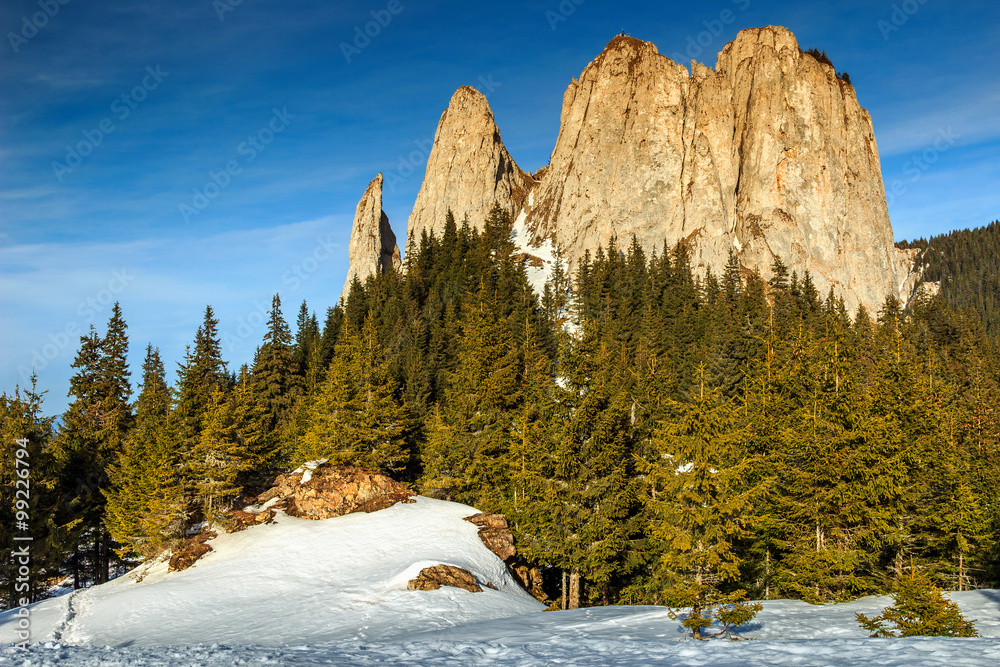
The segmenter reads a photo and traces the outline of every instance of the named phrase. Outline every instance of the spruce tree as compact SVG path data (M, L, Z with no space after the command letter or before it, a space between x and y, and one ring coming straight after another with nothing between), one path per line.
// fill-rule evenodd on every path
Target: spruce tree
M105 522L109 532L118 544L120 556L137 555L146 559L157 555L170 538L178 532L183 514L183 500L177 478L176 465L170 454L165 427L171 410L172 400L159 351L148 344L142 370L142 385L135 407L135 425L124 441L122 450L116 462L109 470L110 485L106 492Z
M68 517L60 510L58 461L54 458L51 446L54 420L41 414L42 396L37 392L36 378L33 374L30 388L22 391L18 386L12 395L0 394L0 548L4 548L4 567L0 569L0 607L11 608L41 599L45 596L46 581L63 576L66 559L73 553L73 530L79 519ZM13 554L25 547L26 543L30 545L29 576L21 577L18 567L14 567Z
M505 485L504 461L507 445L507 432L511 414L519 399L519 367L518 350L515 345L495 294L485 283L481 284L475 300L462 324L457 343L456 368L449 376L441 413L455 442L433 440L422 453L423 471L422 487L426 489L442 488L442 478L458 481L453 490L457 497L466 502L498 502L495 491ZM461 468L456 470L446 463L456 456ZM442 450L437 444L446 444L457 449Z
M193 351L188 347L184 361L178 368L177 401L166 428L167 438L172 450L169 455L178 462L183 487L189 498L192 493L192 452L199 442L209 408L216 402L216 394L226 392L229 388L229 378L226 368L227 364L221 359L221 347L218 332L218 321L211 306L207 306L202 324L196 332Z
M102 340L92 326L89 335L81 337L81 346L73 365L77 372L70 380L70 396L74 399L63 418L63 425L55 444L56 455L65 473L60 481L66 509L71 517L79 520L79 544L73 559L74 581L76 586L82 586L88 579L94 583L103 583L110 578L113 544L103 521L105 498L103 491L108 488L108 470L122 450L124 438L131 425L132 414L129 402L131 391L127 361L128 343L125 323L120 306L116 303L113 308L106 335Z
M243 483L250 473L261 466L264 455L261 445L263 438L266 413L257 399L248 371L244 365L231 392L227 393L217 387L212 396L199 440L192 453L190 464L195 499L207 520L215 519L229 508L231 502L243 489Z
M296 425L292 418L293 412L302 395L303 382L290 329L282 317L280 297L276 294L273 298L264 340L256 355L252 373L252 386L255 400L259 401L264 413L263 434L269 451L266 462L273 469L279 469L290 461L295 447ZM308 328L308 318L302 325Z
M705 638L705 630L718 621L723 626L719 633L728 633L733 627L747 623L761 606L742 603L747 592L739 588L727 590L726 585L740 579L740 559L736 551L736 542L748 534L752 526L753 504L759 491L745 484L751 465L746 454L745 435L738 412L713 389L700 384L689 403L674 405L674 415L654 437L653 452L658 455L643 466L648 488L647 502L655 519L652 534L668 584L664 596L669 606L692 608L682 622L698 640ZM699 372L703 383L705 370Z
M389 371L388 357L377 339L374 322L369 314L360 333L348 333L338 345L324 382L319 389L311 406L309 424L298 449L298 460L327 459L334 463L359 466L397 476L408 466L410 456L409 443L412 428L408 411L401 401L396 381Z
M856 613L857 622L863 629L872 632L872 637L944 636L951 637L979 637L973 622L967 621L956 604L947 598L940 589L935 586L927 575L921 572L911 572L910 576L903 579L898 590L893 596L894 604L886 608L881 615L871 618L861 613Z

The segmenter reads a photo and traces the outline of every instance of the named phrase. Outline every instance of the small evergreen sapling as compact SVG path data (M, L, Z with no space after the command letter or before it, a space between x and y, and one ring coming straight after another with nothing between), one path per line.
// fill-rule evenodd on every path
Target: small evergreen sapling
M946 597L940 589L936 587L925 573L915 573L900 582L899 591L893 595L894 605L885 609L881 615L871 618L861 613L856 613L857 622L864 629L871 632L871 636L879 638L922 636L978 637L973 621L966 621L958 606Z

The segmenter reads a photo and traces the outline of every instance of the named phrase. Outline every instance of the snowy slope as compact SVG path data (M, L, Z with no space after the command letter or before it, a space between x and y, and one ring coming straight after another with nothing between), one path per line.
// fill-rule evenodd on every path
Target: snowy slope
M215 549L186 571L168 574L166 562L140 569L112 582L34 605L31 617L32 641L55 640L65 644L136 646L209 643L300 644L349 639L371 640L415 629L429 630L465 623L539 611L544 608L513 581L502 562L479 541L476 526L461 519L477 512L472 507L420 497L415 504L401 504L370 514L353 514L319 522L278 514L276 523L217 538L208 543ZM473 573L482 584L492 583L499 589L473 593L448 587L435 591L407 591L407 583L425 567L441 563L462 567ZM14 642L12 618L0 614L0 642Z
M606 607L547 613L512 581L500 561L480 543L475 526L460 519L475 512L474 508L420 497L417 503L317 522L278 515L278 522L212 540L214 550L187 571L167 574L165 562L141 569L114 582L35 605L32 615L33 643L26 652L9 645L0 647L0 665L186 666L191 665L548 665L557 663L579 665L944 665L956 667L1000 664L1000 590L951 593L968 618L975 619L983 639L912 638L903 640L868 639L855 622L854 612L878 614L892 599L877 596L839 605L815 606L796 601L769 601L744 634L757 641L685 641L680 624L659 607ZM471 570L481 583L491 582L499 588L473 594L456 588L425 592L406 591L406 583L426 565L447 563ZM11 642L11 615L0 613L0 642Z

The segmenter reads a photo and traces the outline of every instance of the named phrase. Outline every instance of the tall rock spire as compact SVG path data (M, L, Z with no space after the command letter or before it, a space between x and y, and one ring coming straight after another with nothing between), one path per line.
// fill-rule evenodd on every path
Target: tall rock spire
M424 230L441 234L447 212L450 208L460 225L467 215L471 226L481 228L495 201L513 217L517 213L534 181L516 165L505 147L486 98L474 88L466 86L456 90L440 120L428 161L424 179L408 222L407 237L417 241Z
M391 229L388 218L382 209L382 195L383 177L380 172L368 186L357 206L348 250L350 262L350 266L341 298L346 299L349 293L351 283L355 277L363 282L372 275L383 274L399 268L401 264L401 258L395 235Z
M694 61L689 69L659 54L654 44L619 35L569 85L564 95L559 135L549 163L532 178L516 166L505 148L485 98L471 87L459 88L441 118L425 176L408 224L408 237L416 241L424 230L440 231L449 207L460 221L467 214L472 225L480 226L495 201L525 223L532 242L553 241L570 265L616 236L622 248L634 238L648 252L684 242L697 271L722 270L733 250L744 268L769 277L775 257L801 276L808 270L821 295L833 288L852 312L862 304L874 313L889 294L907 298L913 285L912 252L895 249L871 118L858 102L854 88L828 64L801 50L793 34L783 27L770 26L742 31L720 51L714 69Z
M801 51L792 33L782 26L743 30L720 53L714 70L692 61L691 72L658 53L654 44L617 36L565 92L560 132L549 166L526 207L526 220L536 237L553 237L571 264L585 253L617 236L622 246L634 236L647 251L686 240L696 268L720 270L733 249L744 267L768 277L775 256L801 275L808 270L822 294L832 286L852 310L862 303L874 312L887 296L904 290L911 262L911 254L895 249L871 118L859 104L853 86L839 78L832 67Z

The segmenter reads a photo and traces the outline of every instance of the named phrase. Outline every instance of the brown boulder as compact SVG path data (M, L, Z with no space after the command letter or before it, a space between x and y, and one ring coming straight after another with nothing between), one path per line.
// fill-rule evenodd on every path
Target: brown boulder
M475 593L482 592L482 588L471 573L467 570L453 566L441 564L425 568L420 572L417 578L409 581L407 586L408 590L419 590L423 591L436 590L444 586L459 588Z
M260 512L248 512L241 510L232 510L225 515L228 520L226 527L226 533L240 532L253 525L268 524L274 522L275 511L272 509Z
M506 562L517 554L514 544L514 537L509 529L506 518L500 514L488 514L478 513L464 519L479 527L478 536L485 546L502 560Z
M536 599L542 602L548 602L549 599L543 588L543 578L541 572L538 567L533 565L522 558L517 558L512 562L508 563L509 570L514 577L525 590Z
M170 560L168 571L172 572L177 571L183 571L191 566L204 555L213 550L211 546L206 543L210 539L217 537L217 533L209 531L197 535L185 541L182 545L174 554Z
M306 519L320 520L357 512L372 512L389 507L398 502L411 503L413 494L406 486L383 475L359 468L348 466L330 466L322 465L305 472L295 472L278 476L272 488L257 497L257 503L262 504L276 498L280 498L287 514Z

